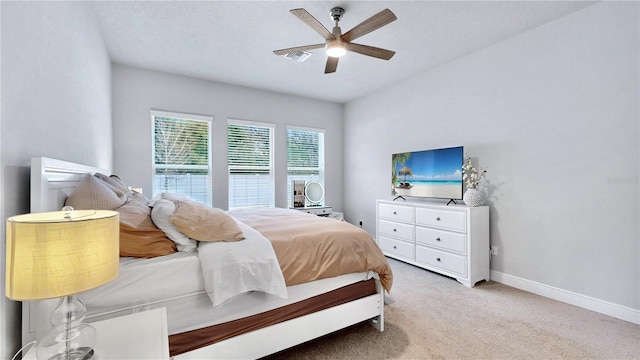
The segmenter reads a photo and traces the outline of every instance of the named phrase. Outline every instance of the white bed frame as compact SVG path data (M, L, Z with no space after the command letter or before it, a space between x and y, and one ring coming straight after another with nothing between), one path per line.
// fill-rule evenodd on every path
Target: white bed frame
M368 321L380 331L384 331L384 291L380 281L376 279L376 294L261 329L244 334L195 350L175 356L174 359L235 359L253 359L272 354L363 321ZM111 174L109 170L43 157L33 157L31 161L31 212L57 211L61 209L65 200L81 179L88 174L100 173ZM23 346L36 338L38 305L34 301L23 302Z

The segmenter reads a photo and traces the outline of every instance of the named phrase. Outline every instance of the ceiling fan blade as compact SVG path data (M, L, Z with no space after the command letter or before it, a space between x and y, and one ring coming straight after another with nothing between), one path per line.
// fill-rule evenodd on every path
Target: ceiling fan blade
M348 51L350 51L369 56L381 59L388 60L394 56L395 52L381 48L364 45L353 43L348 43L346 47Z
M344 34L341 37L344 41L349 42L358 38L371 32L396 20L397 18L394 13L389 10L390 9L386 9L378 13L367 19Z
M325 68L325 74L332 73L336 71L338 63L339 58L337 57L328 57L327 60Z
M325 40L332 40L336 37L329 31L316 19L303 8L294 9L290 10L291 13L296 16L305 23L322 36Z
M326 46L323 42L322 44L317 44L301 46L282 49L272 51L277 55L285 55L289 53L301 51L310 50L320 48L322 48Z

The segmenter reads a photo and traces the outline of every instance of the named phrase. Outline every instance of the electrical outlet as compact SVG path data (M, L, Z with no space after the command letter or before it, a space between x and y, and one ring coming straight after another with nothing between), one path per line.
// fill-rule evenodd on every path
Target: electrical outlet
M490 249L490 254L494 256L497 256L498 254L498 247L496 246L491 246Z

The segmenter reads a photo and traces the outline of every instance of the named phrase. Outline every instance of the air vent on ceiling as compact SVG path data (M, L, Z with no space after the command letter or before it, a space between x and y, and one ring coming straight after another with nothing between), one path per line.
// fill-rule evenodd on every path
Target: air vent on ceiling
M307 59L312 55L312 53L305 51L299 51L295 52L292 52L285 55L286 58L299 62L303 62Z

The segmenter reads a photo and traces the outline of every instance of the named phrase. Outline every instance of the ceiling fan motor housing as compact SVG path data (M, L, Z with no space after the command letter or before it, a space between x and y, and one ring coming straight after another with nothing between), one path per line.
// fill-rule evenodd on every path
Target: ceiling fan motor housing
M337 22L337 21L341 20L341 18L343 15L345 11L343 8L339 7L335 7L330 10L330 15L333 20Z

